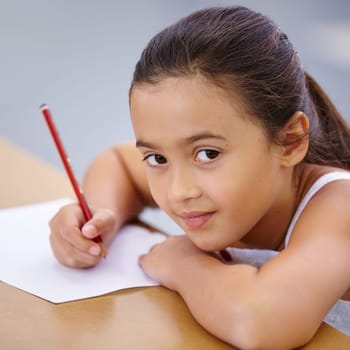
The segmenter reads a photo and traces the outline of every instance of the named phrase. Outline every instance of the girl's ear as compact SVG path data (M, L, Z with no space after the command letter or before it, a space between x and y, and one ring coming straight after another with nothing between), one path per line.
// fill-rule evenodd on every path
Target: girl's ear
M309 120L307 116L302 112L299 111L294 113L287 123L279 133L279 140L282 146L282 151L281 155L282 161L282 165L286 167L292 167L296 165L301 162L304 158L307 152L309 144Z

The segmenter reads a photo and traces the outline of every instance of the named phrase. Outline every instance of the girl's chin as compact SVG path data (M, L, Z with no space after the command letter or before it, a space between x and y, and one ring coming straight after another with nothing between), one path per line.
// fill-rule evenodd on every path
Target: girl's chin
M219 242L214 242L207 240L201 239L203 238L198 239L198 237L193 238L191 235L188 235L191 240L195 246L204 251L209 253L212 252L218 251L226 248L228 246L222 246L224 245L217 243Z

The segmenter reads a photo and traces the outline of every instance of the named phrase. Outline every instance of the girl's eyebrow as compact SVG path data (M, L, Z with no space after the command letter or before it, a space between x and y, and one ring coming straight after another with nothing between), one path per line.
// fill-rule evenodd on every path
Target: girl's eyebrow
M226 140L223 136L209 132L203 132L185 138L184 141L185 143L189 143L190 144L203 139L218 139L223 141L227 141Z
M136 140L136 147L139 148L143 147L146 148L155 149L156 147L150 143L140 140Z
M205 139L217 139L223 141L227 141L223 136L216 134L215 134L208 132L202 132L204 133L200 133L192 135L188 137L185 137L181 142L181 143L186 144L191 144L197 141ZM136 147L143 147L152 149L156 149L158 147L157 146L151 143L141 140L137 140L136 143Z

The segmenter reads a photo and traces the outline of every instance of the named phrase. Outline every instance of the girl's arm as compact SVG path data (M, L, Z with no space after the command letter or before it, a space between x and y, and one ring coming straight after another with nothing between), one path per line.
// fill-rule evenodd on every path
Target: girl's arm
M91 239L101 235L105 249L110 244L119 228L129 220L137 216L145 206L154 206L155 204L149 191L143 164L139 153L134 145L130 143L121 145L105 151L93 161L84 178L82 187L88 203L92 210L93 216L89 222L85 223L80 207L76 204L71 204L64 207L54 216L50 223L51 231L50 240L53 251L57 259L65 265L75 267L88 267L96 265L100 259L103 252L101 246Z
M248 265L226 265L196 248L187 237L173 237L152 249L150 253L141 258L141 263L146 272L158 282L180 293L196 319L208 330L220 338L242 349L291 349L305 344L314 334L332 305L346 292L350 284L350 206L349 202L350 194L349 182L338 181L328 185L316 194L302 214L295 228L289 246L277 256L258 269Z
M97 157L88 169L83 180L83 190L89 204L93 207L110 209L116 216L116 228L118 228L126 222L139 214L145 206L155 206L147 182L144 166L139 152L133 143L129 143L119 145L106 151Z

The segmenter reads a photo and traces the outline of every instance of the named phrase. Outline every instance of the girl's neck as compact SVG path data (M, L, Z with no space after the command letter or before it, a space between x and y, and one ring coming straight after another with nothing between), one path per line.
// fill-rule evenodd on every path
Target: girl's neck
M262 249L280 250L284 248L284 240L289 226L293 216L302 199L308 191L312 184L321 176L328 172L338 170L334 168L307 164L306 164L297 168L280 197L274 204L266 214L241 241L243 243L248 247Z

